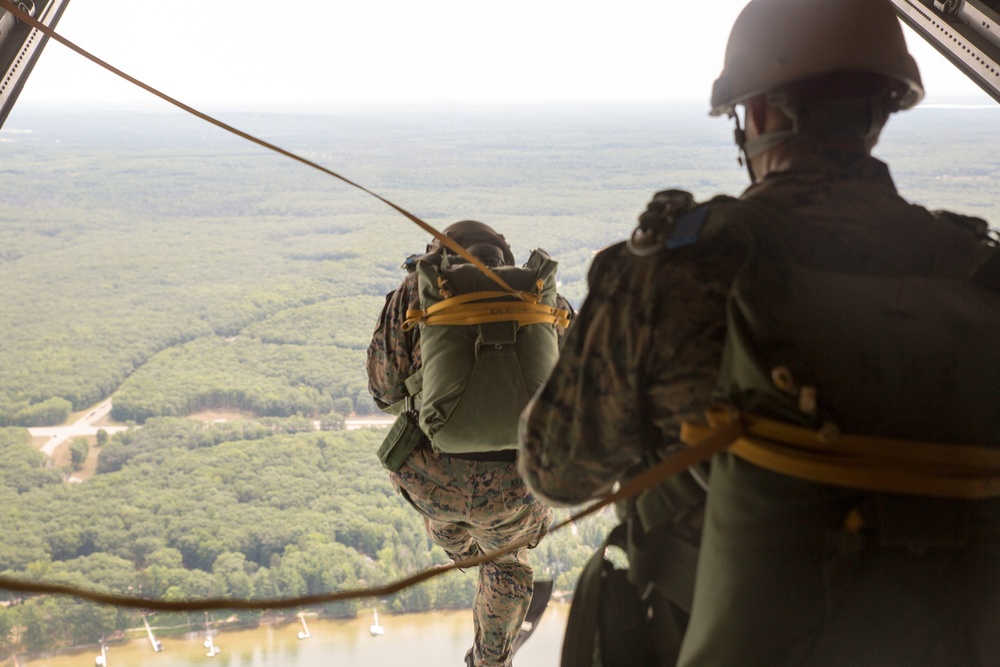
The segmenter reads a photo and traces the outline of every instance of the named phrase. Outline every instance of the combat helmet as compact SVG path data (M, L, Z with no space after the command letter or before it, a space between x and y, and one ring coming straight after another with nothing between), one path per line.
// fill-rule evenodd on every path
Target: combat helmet
M896 83L892 90L889 111L908 109L919 102L924 92L918 68L907 49L901 26L888 0L751 0L734 23L727 46L723 71L713 85L711 100L711 115L733 115L735 106L758 95L785 89L796 83L829 74L857 72L883 76Z
M465 249L476 249L475 255L481 259L488 259L494 254L490 251L499 250L503 260L495 265L511 266L515 264L514 254L503 236L484 223L473 220L464 220L452 224L445 228L442 233L455 241ZM427 246L427 253L438 252L442 251L442 243L436 239Z

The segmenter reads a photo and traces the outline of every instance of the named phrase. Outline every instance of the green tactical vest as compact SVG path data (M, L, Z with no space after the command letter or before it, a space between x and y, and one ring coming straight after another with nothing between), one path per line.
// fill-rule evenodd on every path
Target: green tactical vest
M966 278L937 275L929 268L925 275L882 276L841 273L802 266L789 257L774 257L774 253L753 257L731 287L727 315L727 340L720 370L719 396L745 411L814 428L832 421L842 432L919 440L1000 446L1000 375L1000 286L992 275L1000 261L1000 251L994 249L992 257ZM764 225L751 222L748 227L757 249L769 248ZM970 265L971 241L957 258L954 266Z
M422 382L419 424L438 451L455 454L487 452L514 449L518 446L517 429L520 415L530 399L546 380L558 357L558 338L555 326L547 324L532 324L520 327L513 320L473 325L420 325ZM497 286L476 267L455 256L444 254L431 254L416 260L420 307L424 310L445 299L438 284L444 279L450 295L496 290ZM515 290L536 293L537 281L542 280L541 303L556 307L556 263L544 251L534 250L524 267L501 267L492 270ZM512 296L497 300L514 300Z

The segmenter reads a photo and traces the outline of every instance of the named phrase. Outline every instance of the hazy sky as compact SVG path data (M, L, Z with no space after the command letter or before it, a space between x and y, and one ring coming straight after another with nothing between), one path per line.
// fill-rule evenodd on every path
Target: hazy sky
M142 0L71 0L58 28L64 36L116 66L196 108L233 110L270 108L309 109L365 104L456 104L705 101L721 67L727 33L745 0L514 0L486 5L466 0L364 0L360 2L305 0L297 4L260 0L215 0L180 4ZM50 42L23 91L19 104L91 105L133 103L161 105L146 93L119 80L55 42ZM908 29L908 42L923 71L929 96L967 95L990 99Z

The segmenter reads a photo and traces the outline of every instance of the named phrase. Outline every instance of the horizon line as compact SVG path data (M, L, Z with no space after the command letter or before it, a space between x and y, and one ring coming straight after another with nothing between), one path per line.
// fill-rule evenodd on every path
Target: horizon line
M231 104L207 103L198 110L215 113L259 113L308 114L444 112L455 111L584 110L629 110L703 107L707 116L709 109L709 101L696 98L677 98L679 99L547 101L421 102L385 102L328 104L310 103L297 104L240 102ZM86 102L67 108L65 102L38 100L21 100L14 111L56 112L69 114L99 112L134 112L176 114L187 113L156 99L145 101L128 101ZM986 102L979 96L964 94L942 94L926 97L915 109L967 108L972 109L1000 108L1000 104Z

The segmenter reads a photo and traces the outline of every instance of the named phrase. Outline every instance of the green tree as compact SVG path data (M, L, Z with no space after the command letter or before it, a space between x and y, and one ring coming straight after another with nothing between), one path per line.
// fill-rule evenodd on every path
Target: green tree
M61 397L56 396L26 407L15 413L11 420L13 424L26 427L48 426L57 425L63 423L68 419L73 407L71 402Z
M7 607L0 607L0 648L8 648L11 644L12 639L11 634L15 625L14 612Z
M42 600L30 600L20 607L20 625L24 628L21 638L23 646L30 652L40 652L51 647L51 642L50 618L42 607L46 603Z
M90 643L109 636L117 629L120 612L115 607L101 606L75 600L71 602L66 601L65 619L69 627L72 642L76 645Z
M104 429L99 429L96 434L96 444L99 448L103 446L108 442L109 438L108 432Z
M248 599L252 593L252 583L250 573L254 568L250 567L244 555L227 552L219 555L213 566L213 572L220 595L238 599Z
M69 448L71 456L71 464L74 471L78 471L82 470L86 462L89 452L89 445L86 437L75 437L72 442Z
M320 430L326 431L343 430L345 426L345 417L341 414L334 412L323 415L320 419Z
M333 405L333 411L343 415L350 415L354 410L354 401L350 398L345 396L335 399Z

